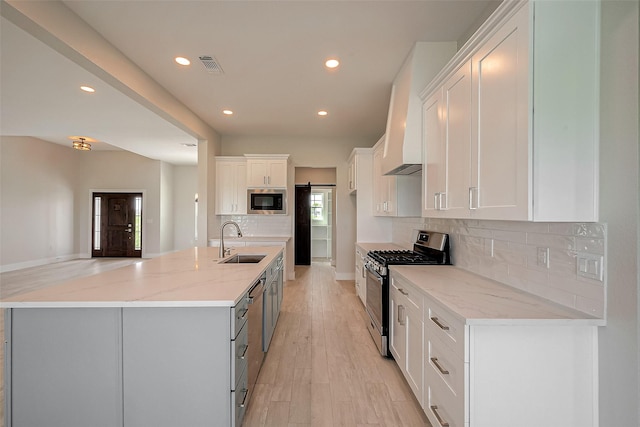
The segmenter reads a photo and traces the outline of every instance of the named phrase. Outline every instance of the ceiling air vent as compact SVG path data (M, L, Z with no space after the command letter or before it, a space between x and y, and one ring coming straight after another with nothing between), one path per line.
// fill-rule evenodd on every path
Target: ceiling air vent
M208 56L204 55L206 56L199 56L199 58L204 66L207 72L213 74L223 74L223 71L220 65L217 61L213 56Z

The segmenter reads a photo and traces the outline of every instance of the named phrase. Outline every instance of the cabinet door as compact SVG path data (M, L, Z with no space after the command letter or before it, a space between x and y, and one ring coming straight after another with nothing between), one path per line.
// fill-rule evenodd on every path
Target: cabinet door
M82 427L87 426L104 427L122 425L122 368L120 356L122 349L121 335L122 331L121 312L119 308L27 308L23 309L11 309L7 318L7 363L11 362L7 376L10 380L5 391L11 407L10 415L13 426L55 426Z
M389 349L402 371L405 372L406 364L406 304L403 303L404 299L395 287L390 286L389 317Z
M267 162L267 186L272 187L283 188L287 187L287 160L271 160Z
M384 205L386 192L383 188L382 161L382 157L383 153L381 148L375 150L373 157L373 214L376 216L384 216Z
M469 191L471 179L471 109L472 105L471 98L471 64L469 60L446 82L443 89L446 108L444 115L446 134L446 184L444 194L439 197L439 205L446 210L443 216L455 218L468 217L470 213L469 206Z
M472 59L473 69L473 120L472 181L472 198L471 203L475 218L529 220L529 180L530 172L529 161L528 114L528 7L523 7L481 47Z
M445 191L446 170L446 135L444 115L445 111L444 107L442 90L438 90L435 94L430 97L423 105L424 118L424 156L423 163L424 167L423 172L423 216L427 217L434 216L439 216L438 212L440 199L439 194Z
M234 212L235 205L237 201L237 195L235 187L235 171L234 164L230 162L219 162L216 166L216 203L215 210L216 214L230 214Z
M216 163L216 214L246 214L246 174L246 162L227 162L225 161Z
M405 376L417 399L422 406L423 402L423 326L422 313L408 307L406 318L406 374Z
M247 167L246 162L238 162L235 167L235 191L236 195L235 208L234 214L247 214L247 186L246 182L247 178Z
M247 159L247 187L265 187L267 184L267 176L268 172L266 159Z
M229 308L190 307L186 308L123 308L123 347L122 351L124 379L124 425L130 427L141 426L180 426L231 425L231 317Z

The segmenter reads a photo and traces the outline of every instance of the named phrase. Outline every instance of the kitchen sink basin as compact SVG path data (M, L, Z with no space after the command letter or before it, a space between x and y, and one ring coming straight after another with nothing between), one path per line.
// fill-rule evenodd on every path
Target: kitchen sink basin
M265 256L260 254L237 254L235 255L220 262L220 263L231 264L259 263Z

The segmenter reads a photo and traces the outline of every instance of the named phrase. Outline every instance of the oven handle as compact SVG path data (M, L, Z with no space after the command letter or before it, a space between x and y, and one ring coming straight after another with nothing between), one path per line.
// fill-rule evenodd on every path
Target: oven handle
M377 281L379 281L382 286L383 284L385 279L376 272L368 267L368 265L365 265L365 269L369 272L371 273L371 275L375 277Z

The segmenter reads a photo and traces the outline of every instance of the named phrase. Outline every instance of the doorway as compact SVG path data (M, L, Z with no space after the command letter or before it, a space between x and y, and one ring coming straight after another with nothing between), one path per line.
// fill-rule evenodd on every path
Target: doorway
M92 257L135 257L140 258L142 254L142 193L93 193L92 234Z
M313 262L330 262L334 265L335 243L336 245L335 226L336 218L336 168L296 167L295 178L295 194L294 243L295 265L309 265Z

